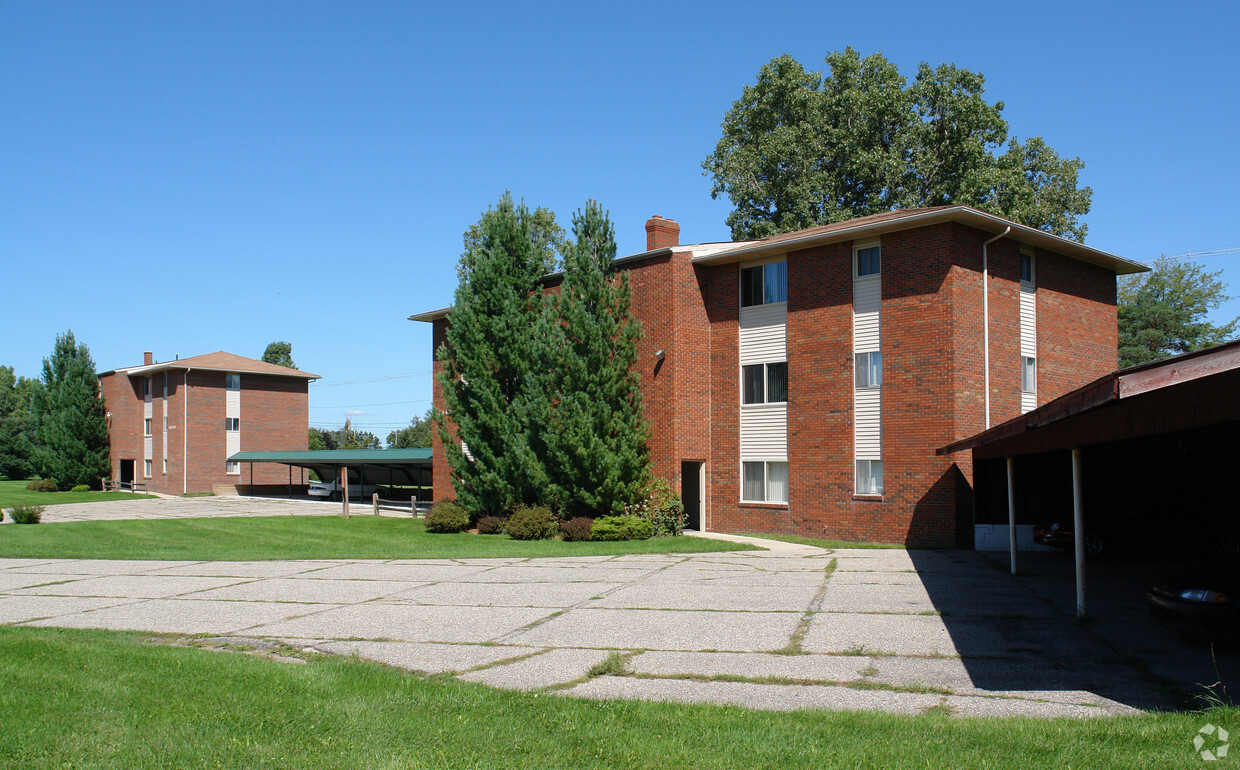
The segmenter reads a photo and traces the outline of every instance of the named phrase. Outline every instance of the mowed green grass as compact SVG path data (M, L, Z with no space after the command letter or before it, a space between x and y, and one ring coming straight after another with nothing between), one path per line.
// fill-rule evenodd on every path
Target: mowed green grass
M68 558L180 560L383 559L535 557L704 552L752 550L748 545L692 537L660 538L643 541L601 542L517 541L503 535L440 534L427 532L421 519L378 517L366 514L345 519L337 515L210 518L206 519L140 520L0 525L0 558Z
M586 700L500 690L435 677L427 678L349 658L314 659L305 664L283 663L251 656L150 643L138 634L0 626L0 754L6 767L255 767L642 768L961 767L1201 767L1190 740L1207 721L1233 730L1240 712L1231 708L1086 720L966 719L943 715L899 716L879 713L757 712L722 706Z
M28 481L0 480L0 508L6 509L16 505L42 505L46 506L71 503L97 502L115 500L149 499L154 496L127 492L111 492L91 491L75 493L71 492L36 492L25 489Z

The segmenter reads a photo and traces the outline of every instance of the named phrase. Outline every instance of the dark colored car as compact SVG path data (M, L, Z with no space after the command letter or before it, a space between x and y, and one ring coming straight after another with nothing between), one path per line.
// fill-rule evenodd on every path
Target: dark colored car
M1199 567L1172 574L1159 580L1146 594L1151 618L1160 625L1179 631L1207 637L1213 640L1233 642L1240 641L1240 564L1226 563Z
M1070 551L1074 551L1074 530L1072 521L1041 524L1035 524L1032 530L1034 542L1041 545L1051 546ZM1108 537L1104 532L1092 532L1087 529L1085 537L1085 554L1087 558L1095 558L1110 552L1113 538Z

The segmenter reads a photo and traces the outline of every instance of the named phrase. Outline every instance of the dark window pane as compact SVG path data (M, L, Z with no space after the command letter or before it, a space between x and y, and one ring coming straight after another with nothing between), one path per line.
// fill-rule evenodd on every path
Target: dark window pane
M880 247L871 247L857 250L857 276L863 276L880 273Z
M762 304L763 291L762 284L763 273L761 266L757 267L741 269L741 306L744 307Z
M1032 282L1032 256L1023 254L1021 256L1020 279L1021 281Z
M743 404L763 403L763 365L743 366Z
M767 402L786 402L788 393L787 366L786 362L767 364Z
M764 462L744 462L743 467L743 486L742 499L752 501L765 501L765 473Z
M786 301L786 262L778 262L765 265L765 284L764 303L782 302Z

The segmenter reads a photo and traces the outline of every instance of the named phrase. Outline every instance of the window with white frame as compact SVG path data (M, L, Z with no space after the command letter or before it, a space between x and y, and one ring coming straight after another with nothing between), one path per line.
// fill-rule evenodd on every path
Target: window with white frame
M856 493L860 495L883 495L883 460L856 460L856 474L857 482Z
M877 351L861 353L855 354L855 388L867 388L880 387L882 383L882 353Z
M226 373L226 388L229 390L240 390L240 375L237 373Z
M152 435L152 418L144 418L144 436L148 437Z
M225 417L226 431L234 432L239 430L239 418L231 417Z
M855 277L861 277L880 274L881 270L881 249L879 245L855 249Z
M763 502L784 503L788 502L789 475L787 462L747 462L742 463L743 486L742 491L742 500L748 502Z
M747 365L742 367L742 404L777 403L787 403L788 385L787 362L775 362L775 363Z
M1021 388L1022 392L1031 393L1036 393L1037 389L1036 362L1036 358L1024 356L1021 359Z
M162 471L163 475L167 475L168 469L168 461L165 457L162 462Z
M741 287L741 306L745 307L783 302L787 301L787 281L786 262L780 261L741 269L740 279Z
M149 459L144 460L144 476L147 478L151 478L153 471L153 461Z
M240 474L240 461L226 461L225 468L226 474L231 474L236 475Z

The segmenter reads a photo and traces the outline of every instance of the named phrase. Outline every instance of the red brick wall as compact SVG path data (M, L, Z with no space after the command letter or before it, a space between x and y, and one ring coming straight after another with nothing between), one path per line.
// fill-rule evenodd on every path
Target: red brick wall
M1112 274L1100 268L1039 250L1036 259L1038 350L1038 401L1040 405L1115 370L1118 365L1116 292Z
M171 494L210 492L215 485L250 484L250 465L242 462L240 475L225 474L225 373L193 370L188 375L188 414L185 410L186 375L183 370L168 371L168 473L163 474L163 372L154 373L151 382L153 450L151 479L143 478L143 378L112 374L100 378L108 410L112 477L119 479L121 458L135 460L135 481L146 482L152 491ZM241 408L241 451L294 451L307 449L308 407L308 382L304 379L242 373ZM288 467L277 464L254 464L253 484L288 484ZM301 482L301 471L293 471L294 482Z

